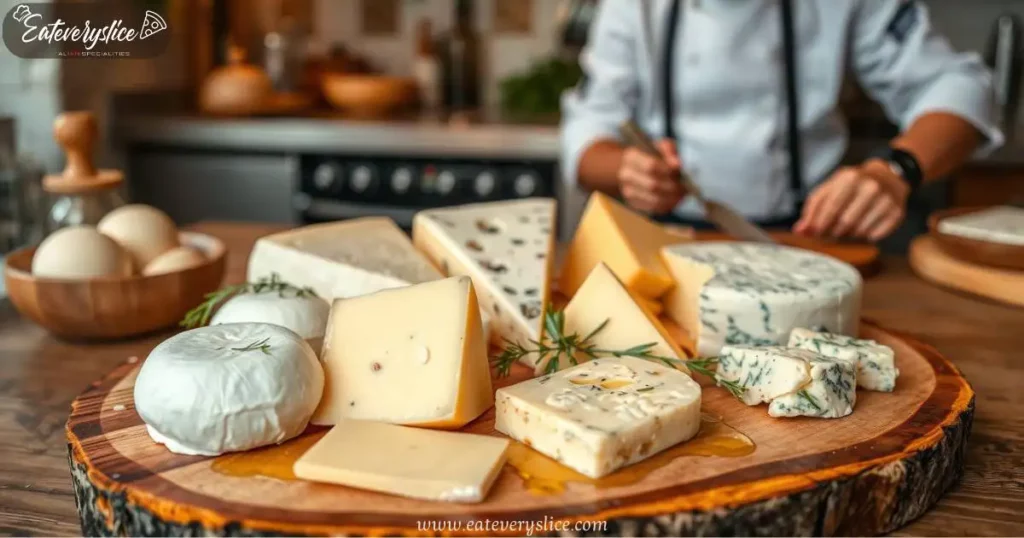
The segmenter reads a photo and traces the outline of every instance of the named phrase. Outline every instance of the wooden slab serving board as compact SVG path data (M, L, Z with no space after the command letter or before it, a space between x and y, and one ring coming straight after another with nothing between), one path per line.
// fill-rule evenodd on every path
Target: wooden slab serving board
M608 522L598 534L621 535L872 535L895 529L920 515L960 478L974 407L974 392L952 364L925 345L865 323L862 334L895 348L901 374L894 394L859 391L855 414L839 420L769 418L765 406L747 408L720 388L705 387L702 411L717 416L755 441L756 449L745 457L685 456L668 459L633 480L604 480L599 483L567 482L562 491L539 492L507 465L483 504L456 504L419 501L338 486L262 476L230 475L217 471L224 457L245 460L250 452L214 458L178 456L151 441L133 405L133 385L139 361L125 363L74 401L67 427L70 465L84 534L93 535L179 535L417 534L417 521L539 522L552 520ZM494 435L493 410L465 428L469 431ZM296 457L320 433L309 432L292 443ZM502 386L528 377L524 367L496 384Z
M931 283L947 288L1012 305L1024 307L1024 271L1005 269L978 264L956 258L944 249L936 238L929 236L923 236L914 240L910 247L909 256L910 264L915 273Z

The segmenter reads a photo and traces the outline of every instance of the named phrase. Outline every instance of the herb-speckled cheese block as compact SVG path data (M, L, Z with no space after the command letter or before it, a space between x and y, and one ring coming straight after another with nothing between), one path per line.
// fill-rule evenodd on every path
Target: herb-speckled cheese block
M665 312L685 330L696 343L698 356L714 356L726 345L785 345L793 327L821 327L831 333L855 335L858 331L862 280L855 267L833 258L787 246L731 242L705 242L670 246L663 250L664 259L677 284L665 299Z
M497 390L495 429L549 456L587 476L597 478L644 459L696 435L700 424L701 387L686 374L655 362L634 358L602 359Z
M872 340L858 339L849 336L818 332L802 328L792 330L788 344L789 346L809 350L832 358L850 360L857 365L857 385L868 390L890 392L894 390L899 371L895 365L895 358L893 350Z
M544 311L548 302L554 250L555 200L546 198L519 200L476 204L422 211L415 216L413 227L413 243L448 276L466 275L472 278L484 311L491 316L491 327L494 338L525 344L530 340L539 341L542 334Z
M812 357L807 358L811 381L797 392L778 397L769 404L769 415L775 417L790 417L803 416L827 418L841 418L852 413L856 397L856 367L853 362L842 359L836 359L813 353Z

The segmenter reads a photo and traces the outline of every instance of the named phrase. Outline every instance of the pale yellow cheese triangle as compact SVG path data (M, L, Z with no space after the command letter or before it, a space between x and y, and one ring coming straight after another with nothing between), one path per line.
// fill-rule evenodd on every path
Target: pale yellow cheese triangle
M682 361L686 357L658 319L632 295L606 264L598 263L564 310L564 331L566 335L576 334L583 338L605 323L604 328L594 334L590 341L599 349L619 351L650 343L656 344L649 350L654 355ZM571 362L563 358L560 362L559 369L571 366ZM538 373L545 370L546 362L535 366ZM584 361L588 357L577 357L577 361Z

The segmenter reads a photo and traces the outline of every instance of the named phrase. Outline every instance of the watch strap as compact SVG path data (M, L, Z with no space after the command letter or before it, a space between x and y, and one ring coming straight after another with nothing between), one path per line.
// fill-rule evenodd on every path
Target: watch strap
M923 182L923 172L917 159L910 153L902 149L890 147L886 147L872 155L876 158L886 161L901 178L910 186L912 191L916 190Z

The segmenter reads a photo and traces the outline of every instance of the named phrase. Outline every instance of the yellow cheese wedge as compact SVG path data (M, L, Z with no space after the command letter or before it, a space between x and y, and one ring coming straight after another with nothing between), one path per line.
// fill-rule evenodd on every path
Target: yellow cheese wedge
M607 265L599 262L564 310L564 334L578 334L581 338L590 334L603 323L607 322L603 328L592 336L590 342L600 349L609 350L625 350L639 345L653 343L650 354L677 360L685 359L683 352L673 341L661 322L635 299ZM535 366L535 372L539 374L546 370L550 356ZM563 358L560 362L559 369L567 368L573 364ZM577 361L584 361L587 357L577 357ZM685 366L680 365L680 369L686 371Z
M318 425L330 425L347 418L442 428L458 428L479 416L493 405L493 394L485 339L483 335L477 298L469 277L454 277L353 298L334 300L328 321L321 358L325 373L324 394L311 422Z
M302 456L292 467L296 476L303 479L337 484L380 492L433 501L468 502L482 501L502 468L509 441L498 437L426 430L366 421L343 420Z
M663 246L686 241L683 237L666 232L664 228L620 204L604 194L596 192L591 195L565 259L560 275L559 284L561 292L570 297L574 295L597 264L602 261L616 274L629 289L646 298L655 299L666 293L673 285L673 280L661 261L660 251Z

